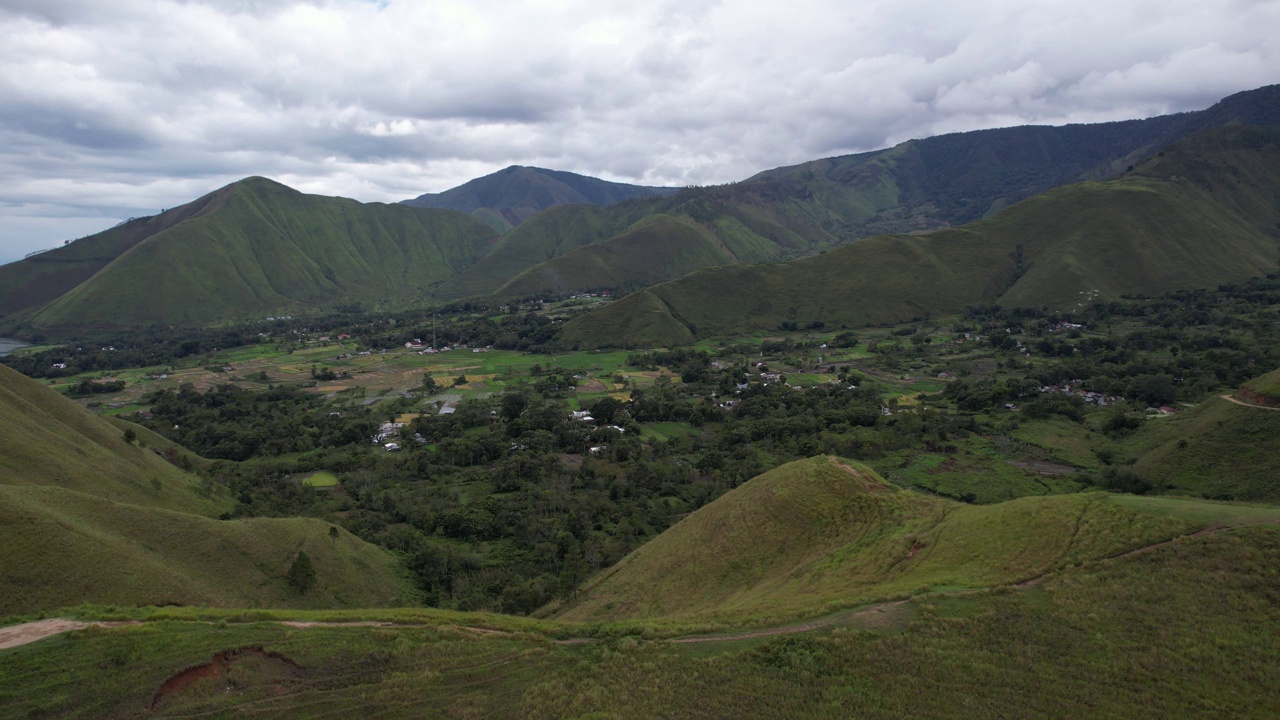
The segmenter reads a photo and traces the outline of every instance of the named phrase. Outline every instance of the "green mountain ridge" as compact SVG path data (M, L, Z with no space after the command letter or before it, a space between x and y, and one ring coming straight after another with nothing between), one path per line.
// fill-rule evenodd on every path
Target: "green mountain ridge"
M922 233L981 219L1023 199L1071 182L1112 178L1176 140L1210 128L1235 125L1273 125L1280 122L1280 85L1233 95L1203 111L1129 121L1083 125L1017 127L959 133L906 142L884 150L819 160L762 172L745 181L722 186L684 189L674 196L633 200L607 209L606 220L580 232L565 226L560 237L542 246L570 249L615 241L613 236L601 236L601 226L620 234L647 215L668 215L693 221L726 244L749 244L757 249L743 263L791 259L880 233ZM601 288L600 281L609 279L615 288L634 288L653 282L653 267L663 265L664 259L639 257L634 252L600 250L596 261L550 259L517 281L514 273L495 272L489 282L468 284L467 291L512 295L502 284L512 280L520 293L560 292ZM695 269L686 262L674 262L664 280ZM600 258L616 259L607 270L600 269ZM579 279L574 272L586 267L594 269ZM653 254L672 251L670 247L658 247ZM708 259L701 268L722 264ZM536 236L525 236L520 240L537 242ZM555 207L542 215L566 211Z
M1122 178L1104 182L1086 182L1051 190L1010 207L987 220L919 236L878 236L842 246L822 255L788 262L707 269L643 290L568 323L562 338L579 347L665 345L721 333L777 328L783 321L832 327L908 321L918 317L956 312L968 304L995 303L1011 306L1070 306L1089 298L1111 299L1126 294L1150 294L1244 280L1274 271L1279 263L1280 129L1246 127L1214 131L1183 142L1150 159Z
M421 302L430 298L430 287L477 261L489 248L495 233L481 222L460 213L381 204L363 204L348 199L306 195L264 178L250 178L218 191L226 195L217 208L174 224L127 249L94 275L51 302L27 314L26 321L37 327L176 325L199 325L285 313L331 309L342 303L367 302L372 304Z

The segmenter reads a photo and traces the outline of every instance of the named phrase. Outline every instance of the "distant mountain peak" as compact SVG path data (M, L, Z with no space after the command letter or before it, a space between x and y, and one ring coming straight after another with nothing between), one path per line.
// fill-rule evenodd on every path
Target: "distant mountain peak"
M402 203L410 206L449 209L473 214L503 232L523 222L536 213L558 205L577 204L608 206L631 198L672 194L677 188L639 186L608 181L575 173L521 165L512 165L440 193L428 193Z

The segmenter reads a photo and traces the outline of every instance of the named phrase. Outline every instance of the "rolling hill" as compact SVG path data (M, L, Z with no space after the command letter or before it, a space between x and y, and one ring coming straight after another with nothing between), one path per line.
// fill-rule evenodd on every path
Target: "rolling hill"
M344 532L331 538L328 523L310 519L262 519L221 521L210 518L231 509L233 503L224 491L170 465L151 449L127 442L120 428L34 381L0 365L0 542L6 550L0 568L0 615L41 611L84 603L131 605L164 604L209 604L230 607L341 607L379 605L409 599L392 556ZM298 551L306 550L317 570L318 584L311 592L299 595L284 577Z
M553 610L552 617L569 622L650 618L694 620L760 617L809 616L834 608L918 593L928 587L982 587L1023 582L1065 565L1103 557L1184 533L1190 526L1180 521L1139 514L1112 504L1101 494L1028 497L993 505L964 505L896 488L865 467L824 456L790 463L758 476L698 510L588 583L577 598Z
M0 572L0 614L27 613L87 603L132 606L155 605L209 605L221 607L295 607L308 608L371 607L405 604L414 597L400 576L394 556L343 531L331 539L328 523L313 519L260 518L222 521L185 513L120 503L56 486L0 486L0 540L6 548L6 560ZM316 569L316 586L301 594L285 578L299 551L306 552Z
M1011 306L1071 306L1087 291L1102 299L1216 285L1266 274L1280 266L1280 202L1280 129L1245 127L1211 131L1176 144L1116 180L1079 183L1051 190L1007 208L990 219L921 236L878 236L836 248L818 256L782 263L731 266L704 270L636 293L566 324L564 342L582 347L676 344L714 334L775 328L786 321L832 327L894 322L959 311L967 304L996 303Z
M27 288L37 281L64 287L94 268L88 261L63 262L90 255L103 266L58 297L26 313L26 320L36 327L197 325L334 307L346 303L409 303L430 298L430 287L482 258L494 239L494 232L478 220L456 212L380 204L363 204L347 199L306 195L264 178L249 178L217 191L190 206L173 210L130 234L119 228L7 266L0 278L0 297L41 300L45 297ZM87 248L102 250L94 256Z
M232 509L232 499L215 488L203 486L199 479L174 467L152 450L125 441L123 430L38 382L0 364L0 448L0 486L54 486L118 502L213 516Z
M502 233L518 226L542 210L561 205L582 205L605 206L636 197L667 195L676 192L676 188L639 186L607 181L574 173L533 167L512 166L443 192L424 194L401 203L416 207L450 209L472 214Z
M1124 445L1128 457L1134 458L1133 470L1158 492L1226 500L1273 503L1280 502L1280 474L1275 461L1280 455L1280 409L1242 405L1228 397L1211 399L1171 416L1149 419Z

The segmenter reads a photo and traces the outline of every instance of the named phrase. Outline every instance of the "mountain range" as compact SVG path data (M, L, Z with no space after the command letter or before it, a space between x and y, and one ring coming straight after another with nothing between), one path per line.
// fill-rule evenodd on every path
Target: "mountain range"
M203 325L285 313L302 314L349 306L392 308L480 296L506 298L607 288L629 292L690 275L678 284L640 292L602 318L580 323L573 341L597 344L673 341L722 330L738 320L718 317L717 303L692 291L696 271L718 268L739 287L756 286L763 300L750 304L753 325L787 319L845 324L883 321L952 310L968 302L1062 303L1084 289L1110 295L1197 286L1270 270L1276 257L1266 244L1275 200L1229 180L1232 172L1252 173L1270 188L1268 139L1253 148L1211 133L1198 143L1237 143L1234 150L1180 150L1183 163L1207 162L1204 178L1157 155L1171 144L1214 128L1280 124L1280 85L1233 95L1203 111L1114 123L987 130L915 140L881 151L831 158L766 171L737 184L680 189L628 186L556 171L513 167L436 195L392 205L302 194L263 178L248 178L157 216L142 218L0 268L0 319L6 327L52 329L160 325ZM775 296L771 285L822 265L840 277L809 279L808 299ZM1131 278L1132 252L1149 253L1143 277ZM1184 227L1213 242L1178 243ZM824 254L822 258L783 268L775 263ZM630 311L625 330L615 318ZM847 261L863 269L836 271Z

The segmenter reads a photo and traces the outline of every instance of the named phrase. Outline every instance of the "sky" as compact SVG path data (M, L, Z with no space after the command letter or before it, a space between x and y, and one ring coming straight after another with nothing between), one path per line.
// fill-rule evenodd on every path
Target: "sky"
M1280 0L914 0L666 1L550 0L380 0L0 0L0 263L107 228L129 217L154 214L251 175L267 176L305 192L391 202L445 189L516 163L648 185L714 184L739 180L771 167L882 147L942 133L1011 125L1109 121L1201 109L1230 94L1280 81Z

